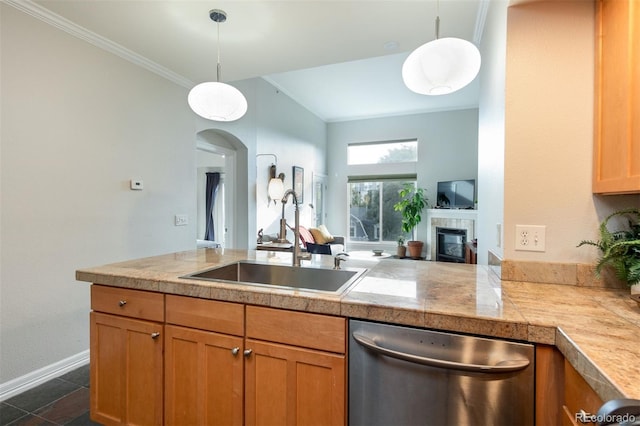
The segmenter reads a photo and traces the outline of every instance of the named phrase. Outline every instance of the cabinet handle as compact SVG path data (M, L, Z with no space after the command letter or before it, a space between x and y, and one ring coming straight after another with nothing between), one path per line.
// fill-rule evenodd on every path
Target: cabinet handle
M160 335L160 333L158 332L153 332L155 333L151 333L151 338L153 339L157 339Z
M244 350L243 354L245 357L249 357L252 353L252 349L247 349L245 350Z
M127 301L125 300L120 300L119 302L119 306L122 307L126 305L127 303Z
M238 347L234 347L234 348L230 350L232 351L231 352L233 356L239 355L238 354L240 350L240 348Z

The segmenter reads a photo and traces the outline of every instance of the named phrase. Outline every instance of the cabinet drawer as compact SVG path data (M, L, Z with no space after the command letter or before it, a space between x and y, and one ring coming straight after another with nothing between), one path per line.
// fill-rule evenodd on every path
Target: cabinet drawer
M253 306L246 306L246 337L252 338L339 353L346 353L346 322L345 318L336 317Z
M173 324L194 328L222 333L243 336L244 332L244 306L241 304L173 295L166 295L166 322Z
M164 295L160 293L104 286L94 284L91 288L91 310L129 317L164 322Z

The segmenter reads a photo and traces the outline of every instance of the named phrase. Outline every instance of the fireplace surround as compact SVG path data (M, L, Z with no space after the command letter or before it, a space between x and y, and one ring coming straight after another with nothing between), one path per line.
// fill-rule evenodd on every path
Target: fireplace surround
M466 237L468 242L475 238L475 222L477 219L477 210L457 210L435 209L429 209L427 213L427 220L429 224L428 229L427 241L429 245L427 252L428 260L436 260L436 252L437 234L436 227L447 228L462 229L466 231Z

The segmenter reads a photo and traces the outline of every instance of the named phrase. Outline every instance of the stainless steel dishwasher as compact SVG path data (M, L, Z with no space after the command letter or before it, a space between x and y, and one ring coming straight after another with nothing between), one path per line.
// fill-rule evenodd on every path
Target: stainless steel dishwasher
M534 349L533 345L355 320L349 320L349 425L457 425L534 425Z

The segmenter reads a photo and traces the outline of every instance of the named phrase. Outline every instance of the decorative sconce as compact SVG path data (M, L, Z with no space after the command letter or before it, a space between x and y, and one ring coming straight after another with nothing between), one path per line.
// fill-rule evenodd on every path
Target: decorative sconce
M276 178L276 165L274 164L270 166L269 172L269 176L268 193L270 200L273 200L275 205L277 200L281 200L284 195L284 185L285 173L280 173Z
M275 160L275 164L271 164L269 168L268 183L267 191L268 193L269 203L273 200L275 205L277 201L283 198L285 190L284 189L284 184L285 174L281 173L277 175L277 156L274 154L257 154L256 157L263 156L273 156Z

